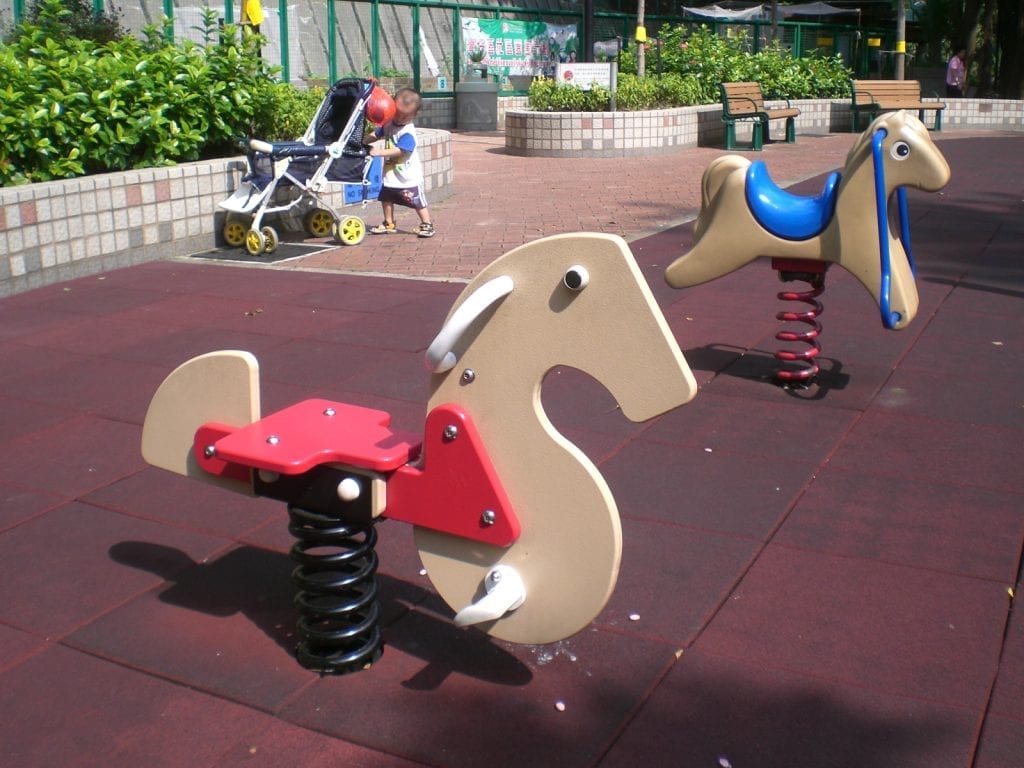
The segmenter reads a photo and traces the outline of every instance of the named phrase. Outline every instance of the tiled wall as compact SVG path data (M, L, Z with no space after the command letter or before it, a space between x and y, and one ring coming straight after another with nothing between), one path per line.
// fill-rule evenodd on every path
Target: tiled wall
M513 154L527 156L573 157L585 156L624 157L670 151L685 146L721 146L724 142L724 125L721 121L720 104L639 112L580 113L507 110L505 114L506 148ZM966 99L949 99L943 117L943 129L974 128L1024 131L1024 101ZM849 100L798 100L791 103L802 111L796 122L797 133L822 133L852 130ZM741 122L737 127L737 141L749 141L751 128ZM782 121L774 121L771 127L775 136L781 136L784 129ZM929 125L933 115L927 112L925 118Z
M89 176L76 179L0 188L0 296L71 278L172 255L185 255L211 249L217 244L223 220L216 206L232 193L245 170L245 159L234 158L183 164L177 166ZM435 201L449 195L453 178L450 133L426 129L421 132L427 188Z

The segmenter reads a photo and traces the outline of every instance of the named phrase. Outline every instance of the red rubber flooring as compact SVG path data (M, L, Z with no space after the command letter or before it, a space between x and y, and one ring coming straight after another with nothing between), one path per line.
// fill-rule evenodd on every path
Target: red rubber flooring
M421 356L460 290L459 284L164 261L56 285L0 300L0 766L559 766L681 766L685 768L1021 768L1024 764L1024 620L1012 595L1020 590L1024 502L1024 135L942 138L954 179L942 194L909 193L922 310L907 331L884 331L869 295L842 269L831 269L824 297L822 385L790 392L772 384L777 278L763 261L700 287L674 292L660 278L666 264L690 244L690 225L676 226L631 244L702 387L694 402L641 426L619 417L604 389L569 369L549 378L543 398L554 422L600 465L623 514L624 560L612 601L590 628L553 646L514 646L456 626L420 569L409 526L389 521L378 526L386 653L369 671L322 679L294 662L288 530L283 504L229 494L146 466L139 455L140 427L150 396L170 370L193 355L222 348L250 349L261 361L264 413L312 396L389 410L398 429L419 429L427 394Z

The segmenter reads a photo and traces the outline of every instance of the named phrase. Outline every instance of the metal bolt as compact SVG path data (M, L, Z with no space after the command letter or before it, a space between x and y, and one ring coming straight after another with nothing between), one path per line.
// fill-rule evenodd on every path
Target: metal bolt
M489 582L493 585L495 585L501 581L502 575L500 570L494 569L488 574L487 578Z
M445 426L443 433L444 440L450 441L455 440L458 436L459 432L457 426L453 424L450 424Z
M494 510L488 509L482 513L481 517L481 521L483 525L488 526L493 526L496 522L496 514Z
M271 435L266 438L266 442L271 445L276 445L280 442L280 438L276 435Z
M476 376L474 370L466 368L462 373L461 378L461 384L469 384L474 381Z
M204 457L208 459L213 458L216 454L216 450L215 446L211 444L212 445L207 445L204 449Z
M327 407L323 412L324 416L332 417L336 415L336 410L332 407Z

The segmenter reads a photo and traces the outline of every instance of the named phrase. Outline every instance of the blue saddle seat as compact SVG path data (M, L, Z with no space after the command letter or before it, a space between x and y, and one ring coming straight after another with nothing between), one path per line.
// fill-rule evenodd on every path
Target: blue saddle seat
M752 162L747 172L745 190L747 204L758 223L771 234L787 240L806 240L821 233L834 215L840 174L836 172L831 173L826 180L823 191L817 196L800 196L781 189L771 179L763 161Z

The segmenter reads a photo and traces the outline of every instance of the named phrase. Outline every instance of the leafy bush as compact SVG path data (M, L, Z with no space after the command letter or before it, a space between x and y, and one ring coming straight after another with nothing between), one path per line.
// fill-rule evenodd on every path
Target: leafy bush
M748 43L742 35L732 38L720 37L704 26L691 33L687 28L664 26L660 32L662 75L637 78L635 50L620 53L616 101L617 109L638 110L715 103L720 101L719 82L758 81L767 99L835 98L847 95L851 73L838 56L824 57L815 54L797 59L777 44L755 54L747 53ZM534 109L548 111L589 111L585 105L591 102L580 89L540 78L529 89L529 104Z
M122 26L116 13L96 9L90 0L62 0L60 12L46 0L36 0L27 9L26 18L28 22L40 26L48 37L62 37L67 36L104 43L119 39L128 34Z
M691 32L685 26L673 27L666 25L660 31L662 71L695 78L699 87L700 103L716 103L720 99L718 84L722 82L755 81L760 83L767 99L833 98L848 94L848 83L853 74L838 56L823 56L816 53L797 59L776 42L755 54L747 53L750 45L745 33L731 38L720 37L704 25ZM629 50L620 55L620 72L636 72L635 50Z
M41 0L39 23L20 23L9 43L0 46L0 99L5 104L0 117L0 186L140 167L150 167L233 153L236 138L252 133L257 120L274 113L275 85L269 76L273 73L256 53L259 38L231 26L219 29L214 11L208 11L204 19L205 43L186 40L174 46L155 28L148 29L146 42L128 36L102 44L68 35L52 38L45 32L52 19L63 19L65 10L60 0Z
M289 84L276 82L269 91L270 105L254 116L252 135L268 141L295 140L304 134L326 94L326 88L318 86L300 90Z
M534 109L540 111L557 111L582 112L605 111L609 108L610 96L608 89L597 86L588 91L576 86L567 85L550 78L535 78L531 83L528 93L529 104Z

